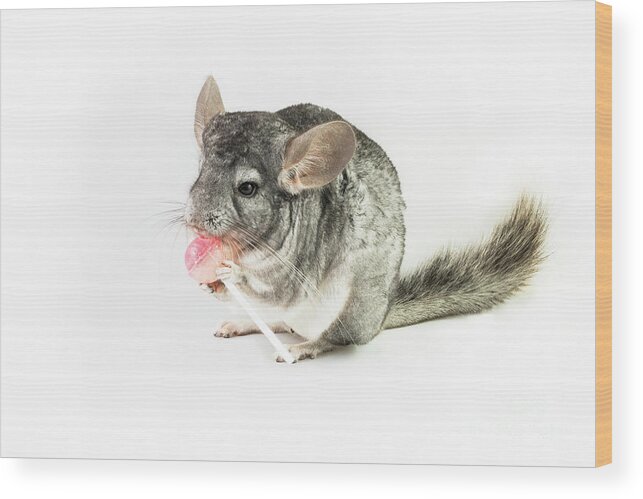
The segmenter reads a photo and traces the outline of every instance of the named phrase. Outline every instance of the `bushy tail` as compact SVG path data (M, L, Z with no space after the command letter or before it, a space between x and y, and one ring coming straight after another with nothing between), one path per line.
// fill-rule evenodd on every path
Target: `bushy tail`
M448 316L481 312L501 303L521 289L543 259L542 248L547 226L547 220L541 204L528 197L521 197L509 217L495 227L490 237L477 246L471 246L458 250L446 249L441 252L410 274L401 277L392 306L383 326L387 329L409 325Z

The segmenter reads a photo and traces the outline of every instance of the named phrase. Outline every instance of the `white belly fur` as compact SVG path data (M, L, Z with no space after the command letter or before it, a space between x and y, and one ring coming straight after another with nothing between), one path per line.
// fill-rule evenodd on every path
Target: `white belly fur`
M250 304L263 320L269 324L283 321L299 335L311 340L318 338L331 324L339 315L343 309L350 292L349 281L345 278L334 278L330 277L319 290L319 296L306 299L289 308L274 307L255 301L251 297L247 297Z

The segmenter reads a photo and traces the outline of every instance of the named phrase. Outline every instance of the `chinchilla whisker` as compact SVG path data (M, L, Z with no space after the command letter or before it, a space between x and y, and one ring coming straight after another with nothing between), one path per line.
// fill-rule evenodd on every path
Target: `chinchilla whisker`
M256 236L254 236L249 229L245 231L251 236L255 237L258 243L265 246L275 257L278 261L288 269L294 272L295 277L302 287L312 294L322 298L322 294L306 274L294 264L280 255L273 249ZM351 343L353 343L354 339L339 316L336 320L340 334ZM237 226L238 229L244 230L244 227Z
M169 220L166 221L163 225L163 229L167 229L175 227L187 227L185 220L182 214L174 217Z
M165 223L156 230L155 237L157 238L162 236L166 233L173 230L177 229L177 233L180 226L176 225L172 225L167 223Z
M179 229L175 231L175 233L172 245L172 249L174 249L176 245L177 240L179 236L179 233L183 232L186 237L186 239L189 239L189 233L187 225L184 223L180 225L175 225L173 226Z
M157 231L154 237L161 237L165 232L171 231L175 229L180 229L176 231L175 240L181 228L187 229L187 225L183 214L182 213L172 217L168 220L164 221ZM149 217L145 220L148 220L152 217Z
M285 258L277 252L264 241L256 235L248 228L236 223L233 227L246 235L246 237L250 238L261 248L267 251L277 260L288 269L292 271L300 285L310 293L319 297L321 294L319 290L305 273L293 263Z
M247 228L238 223L229 222L232 228L236 229L247 237L252 239L254 244L251 245L255 248L266 250L281 264L289 270L292 271L296 281L310 294L321 298L322 294L304 272L288 260L283 257L264 241L254 234ZM353 343L354 339L340 318L337 317L338 330L341 335L351 343Z
M246 230L238 225L235 225L236 228L247 235L247 237L253 237L256 241L257 244L270 251L273 256L277 259L278 263L282 264L285 268L292 271L295 278L300 285L311 294L321 298L322 294L318 289L306 275L303 271L297 267L291 262L285 259L272 248L256 237L248 230ZM336 322L338 326L338 332L342 335L343 339L348 340L349 343L354 343L354 339L340 317L336 317Z
M302 272L289 261L285 259L274 250L270 245L254 234L246 227L237 222L233 222L229 220L225 220L224 222L229 228L237 231L244 235L246 240L244 242L248 243L253 249L262 250L275 258L280 263L293 272L299 277L303 277ZM306 283L299 279L300 284L304 285Z
M166 210L154 213L144 218L146 222L151 220L166 219L168 224L173 224L178 223L182 221L184 222L184 209L180 208L176 208L174 209Z
M186 203L185 202L175 201L160 201L161 204L170 204L179 205L183 207L185 207Z

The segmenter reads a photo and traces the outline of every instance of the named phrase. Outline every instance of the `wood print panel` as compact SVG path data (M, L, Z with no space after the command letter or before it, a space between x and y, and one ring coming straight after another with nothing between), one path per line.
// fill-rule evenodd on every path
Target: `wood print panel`
M456 4L2 11L0 18L1 208L0 238L1 456L568 466L596 466L600 451L597 406L605 407L604 389L597 389L597 343L603 330L597 322L597 280L604 270L597 268L596 232L605 213L596 211L596 69L596 5L590 0L554 2ZM226 317L227 307L204 293L186 276L182 257L189 239L186 233L167 226L167 210L184 201L198 173L199 154L193 131L194 106L200 87L209 73L216 77L227 111L275 110L307 101L333 109L381 145L397 169L406 206L404 271L412 269L446 246L461 247L481 241L525 192L542 200L549 218L545 260L526 288L504 304L482 314L450 318L383 332L370 343L286 367L273 362L271 346L259 335L223 340L212 337L218 323Z

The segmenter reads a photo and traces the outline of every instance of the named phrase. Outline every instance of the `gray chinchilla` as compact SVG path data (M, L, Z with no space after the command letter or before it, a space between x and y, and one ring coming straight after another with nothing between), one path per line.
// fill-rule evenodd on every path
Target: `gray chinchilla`
M521 288L541 263L546 220L540 204L523 195L507 218L495 227L490 235L481 245L442 251L408 275L399 276L405 241L404 204L396 169L380 146L331 110L309 104L297 104L275 112L225 112L216 81L209 76L198 98L195 120L196 140L202 152L200 172L191 189L184 222L198 234L220 237L238 252L233 271L236 285L252 303L262 310L275 332L293 332L306 340L289 348L295 359L313 358L340 345L369 343L382 329L404 326L447 316L479 312L501 303ZM224 322L215 335L226 337L258 332L251 324ZM225 287L219 282L207 288L224 297Z

